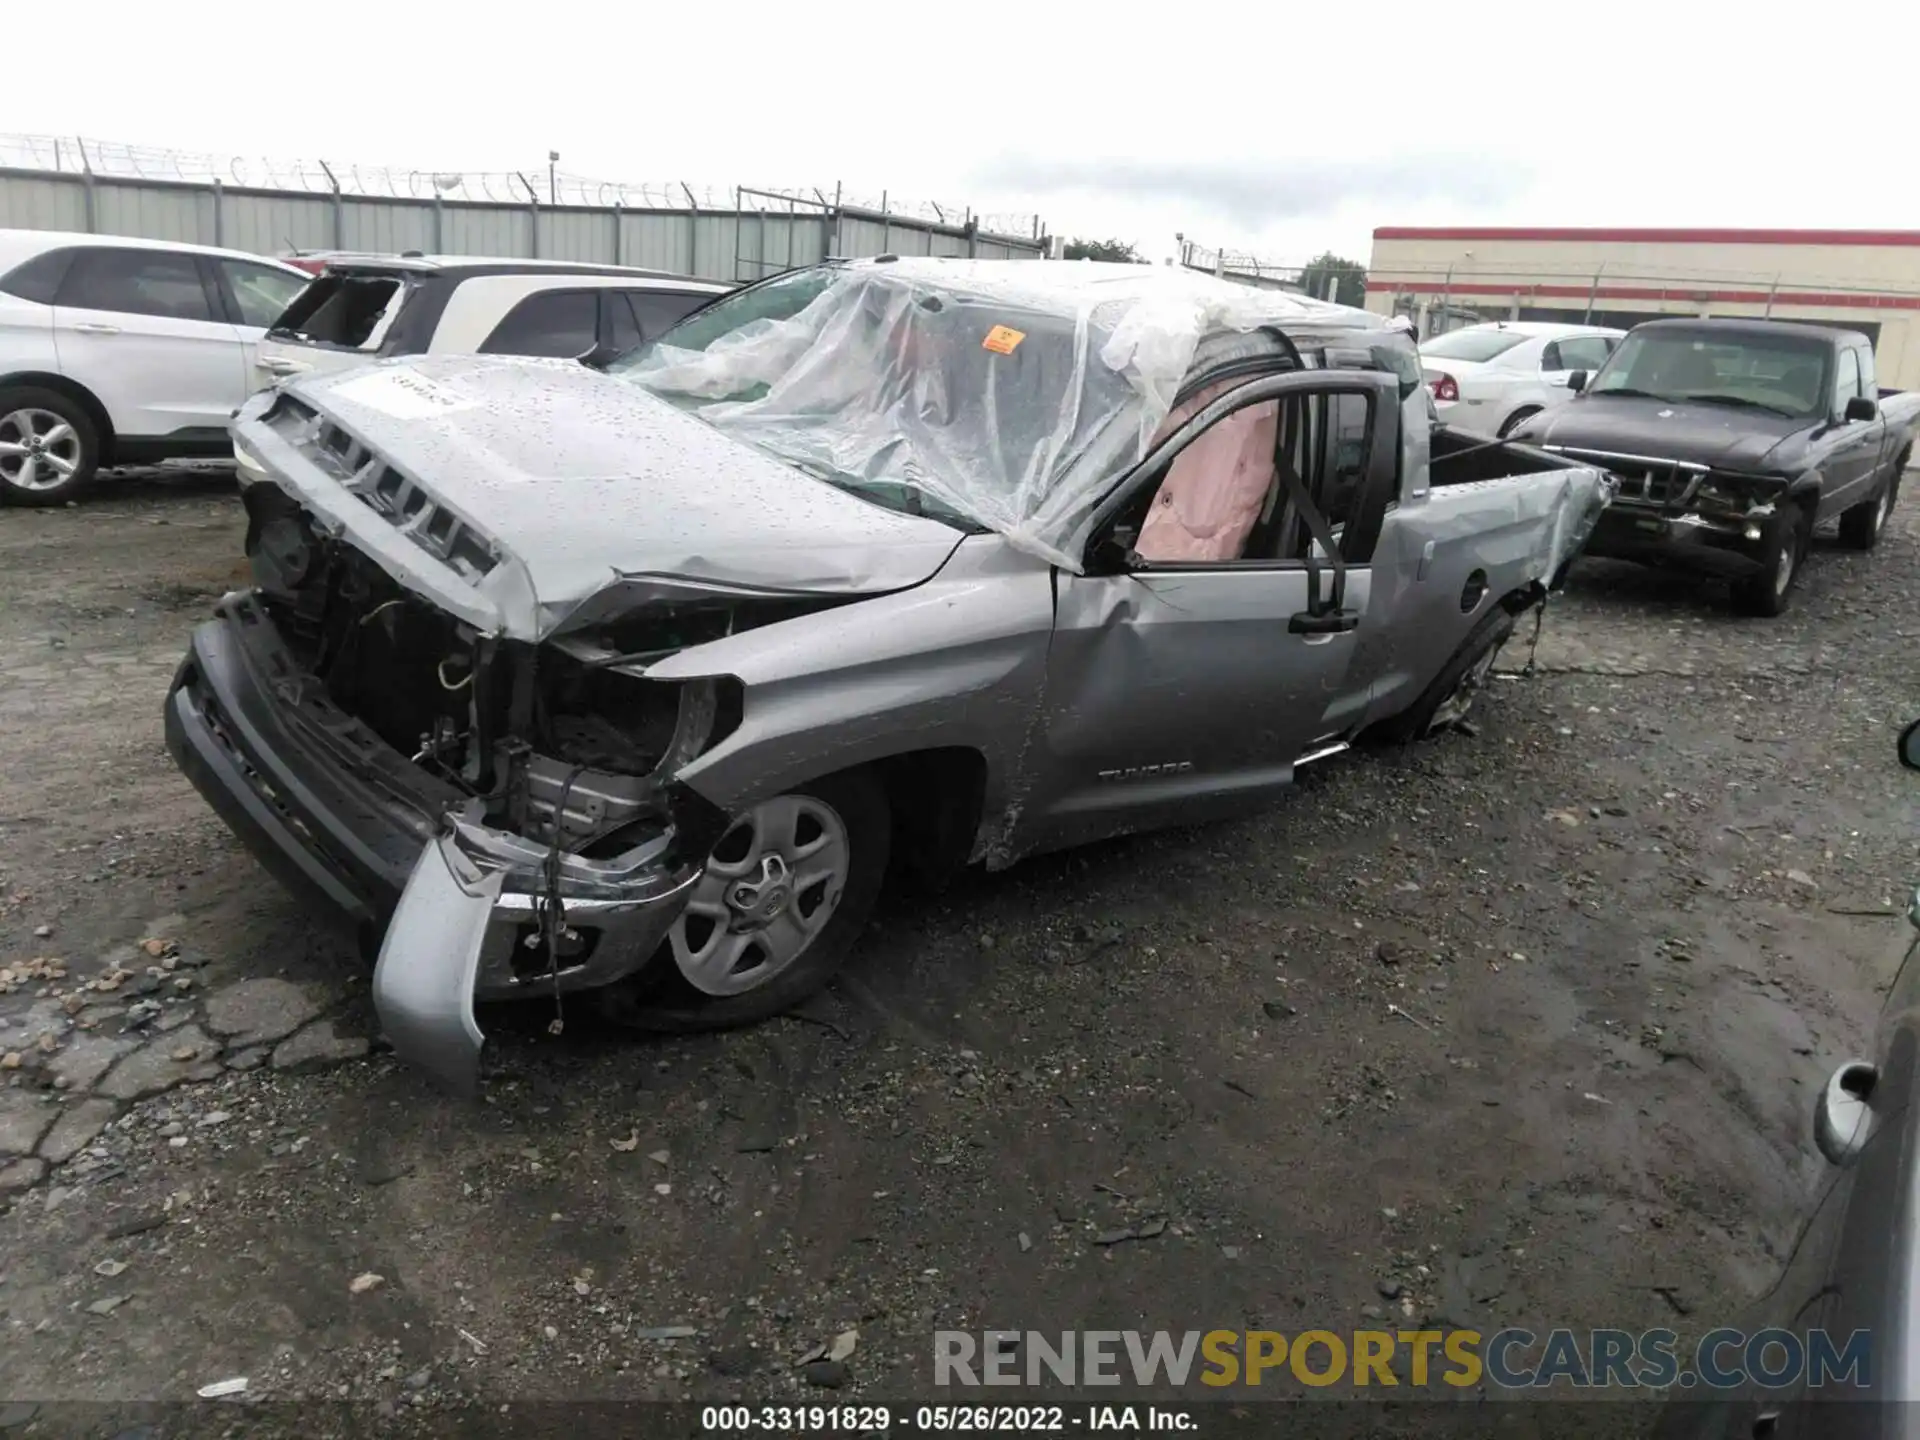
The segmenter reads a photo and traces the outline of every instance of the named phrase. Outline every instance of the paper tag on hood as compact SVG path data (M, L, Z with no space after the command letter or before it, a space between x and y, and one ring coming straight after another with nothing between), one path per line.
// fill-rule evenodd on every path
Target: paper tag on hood
M478 407L478 401L406 369L374 371L337 384L332 390L333 395L396 419L429 419Z

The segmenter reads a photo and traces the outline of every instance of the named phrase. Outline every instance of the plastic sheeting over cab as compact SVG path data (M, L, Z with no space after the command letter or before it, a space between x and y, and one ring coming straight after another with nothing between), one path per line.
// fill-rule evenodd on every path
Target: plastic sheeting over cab
M1106 491L1140 459L1191 383L1262 355L1268 370L1333 344L1417 382L1417 361L1407 339L1367 312L1164 268L1079 262L967 262L905 259L829 265L784 275L722 299L611 371L801 470L894 508L976 523L1053 562L1078 572L1091 514Z

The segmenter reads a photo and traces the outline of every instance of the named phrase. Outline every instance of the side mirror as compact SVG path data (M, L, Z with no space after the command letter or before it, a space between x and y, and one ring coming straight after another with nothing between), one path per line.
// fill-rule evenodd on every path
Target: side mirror
M1848 399L1844 412L1844 419L1848 422L1862 422L1874 420L1878 414L1876 401L1869 397L1856 395Z
M1574 370L1569 373L1565 382L1568 389L1576 394L1584 391L1588 381L1588 372L1584 370Z
M602 342L577 357L578 361L589 368L602 371L622 352L611 344Z
M1907 725L1900 734L1898 745L1898 753L1901 764L1910 769L1920 770L1920 720L1915 720Z
M1869 1101L1877 1079L1877 1069L1867 1062L1855 1060L1841 1065L1829 1078L1815 1103L1815 1137L1817 1146L1828 1161L1837 1166L1848 1164L1865 1146L1872 1130Z

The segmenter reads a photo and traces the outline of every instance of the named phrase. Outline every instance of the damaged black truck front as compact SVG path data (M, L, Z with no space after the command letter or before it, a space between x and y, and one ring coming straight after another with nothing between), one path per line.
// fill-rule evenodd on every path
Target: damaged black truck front
M1610 470L1621 487L1588 546L1588 554L1685 569L1730 580L1733 601L1745 613L1772 617L1787 609L1817 524L1837 519L1842 543L1861 550L1874 547L1896 500L1902 471L1911 457L1920 396L1877 386L1872 343L1860 332L1771 320L1671 319L1636 326L1592 379L1575 371L1573 401L1537 415L1514 433L1517 439Z
M254 431L281 450L269 472L308 464L345 483L341 503L378 512L396 549L384 566L342 535L341 517L298 501L273 482L247 488L247 549L255 586L227 596L195 632L166 702L167 744L183 771L256 853L289 886L314 893L381 953L374 984L382 1023L395 1046L459 1089L475 1083L481 1039L471 1001L597 987L637 970L656 950L727 819L672 776L738 720L739 688L723 679L654 683L615 666L719 634L730 622L725 606L695 603L651 611L646 624L585 626L566 643L532 643L502 636L392 579L388 569L448 570L477 582L497 563L485 536L296 400L280 395Z

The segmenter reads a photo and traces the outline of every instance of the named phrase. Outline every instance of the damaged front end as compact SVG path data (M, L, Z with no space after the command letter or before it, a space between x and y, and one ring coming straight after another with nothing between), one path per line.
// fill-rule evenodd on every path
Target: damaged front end
M228 596L196 634L167 701L168 744L179 766L271 870L345 916L369 949L379 941L374 990L383 1027L403 1054L459 1089L474 1086L480 1043L474 1001L600 988L685 951L670 938L730 816L681 778L742 724L742 682L686 663L684 652L750 629L918 584L943 565L963 536L946 524L884 509L823 485L799 485L791 468L642 392L571 364L452 355L301 378L248 400L231 425L236 451L256 477L245 489L253 589ZM651 678L661 658L678 655L674 679Z
M644 676L649 661L789 613L799 602L760 604L685 585L631 604L601 604L564 635L531 642L487 633L398 583L345 535L329 534L270 477L246 489L254 589L228 596L198 632L168 699L168 743L181 767L272 870L345 913L367 943L380 936L373 991L383 1029L398 1051L455 1090L474 1089L482 1040L473 1002L598 988L636 973L658 955L728 818L675 776L734 730L742 718L742 686L729 675L663 683Z
M1642 560L1657 557L1681 560L1703 572L1739 577L1765 566L1768 531L1793 482L1786 476L1718 469L1696 462L1549 445L1540 447L1581 462L1602 467L1614 476L1619 490L1588 547L1596 555Z

